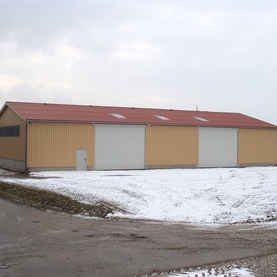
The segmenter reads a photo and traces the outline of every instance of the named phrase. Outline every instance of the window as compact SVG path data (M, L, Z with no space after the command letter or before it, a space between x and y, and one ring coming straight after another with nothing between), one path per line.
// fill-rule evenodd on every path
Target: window
M117 118L127 118L117 113L109 113L112 115Z
M156 117L163 120L170 120L170 119L165 117L161 115L153 115Z
M193 117L196 119L202 121L209 121L209 120L199 117Z
M20 133L20 126L18 125L16 126L10 126L0 127L0 137L19 137Z

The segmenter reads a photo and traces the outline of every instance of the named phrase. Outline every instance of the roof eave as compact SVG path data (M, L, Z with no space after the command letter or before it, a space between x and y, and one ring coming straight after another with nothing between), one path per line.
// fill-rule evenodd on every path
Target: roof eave
M233 125L235 126L229 125L211 125L191 124L186 124L170 123L166 123L136 122L128 122L102 121L86 121L56 120L49 120L29 119L23 119L26 121L31 123L32 122L38 122L59 123L74 123L101 124L110 124L131 125L145 125L149 126L153 125L164 126L174 126L195 127L199 127L220 128L234 128L241 129L239 128L254 129L273 129L277 130L277 127L271 126L273 127L267 126L245 126Z

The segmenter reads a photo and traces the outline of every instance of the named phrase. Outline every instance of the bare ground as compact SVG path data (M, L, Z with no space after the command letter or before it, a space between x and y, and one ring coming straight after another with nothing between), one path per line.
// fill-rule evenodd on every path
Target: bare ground
M264 227L256 225L228 226L215 227L178 224L168 224L161 222L152 222L133 220L111 219L89 219L40 211L26 206L17 204L0 199L0 276L97 276L142 276L146 274L157 273L184 268L219 264L223 262L227 265L236 262L260 264L257 268L262 272L259 276L275 276L276 271L277 235L277 230L269 226Z

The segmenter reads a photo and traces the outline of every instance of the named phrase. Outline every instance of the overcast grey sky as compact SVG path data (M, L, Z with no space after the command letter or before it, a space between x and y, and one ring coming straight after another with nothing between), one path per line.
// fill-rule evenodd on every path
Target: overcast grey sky
M273 0L201 0L58 0L0 0L0 107L7 101L22 101L103 105L166 108L189 110L195 110L198 104L199 110L240 112L277 125L277 1Z

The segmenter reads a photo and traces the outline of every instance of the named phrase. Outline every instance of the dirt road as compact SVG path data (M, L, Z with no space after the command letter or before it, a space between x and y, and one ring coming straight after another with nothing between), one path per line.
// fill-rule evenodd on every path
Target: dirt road
M25 206L19 205L0 199L0 276L84 276L114 277L119 276L140 276L147 273L207 264L213 264L218 262L277 252L277 229L270 227L248 226L202 227L190 225L176 224L167 224L159 222L150 222L130 220L107 220L79 218L39 211Z

